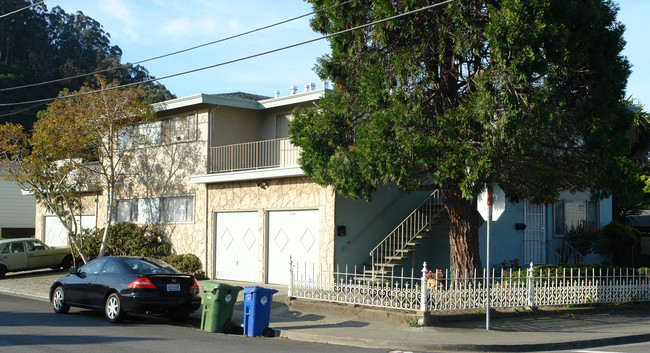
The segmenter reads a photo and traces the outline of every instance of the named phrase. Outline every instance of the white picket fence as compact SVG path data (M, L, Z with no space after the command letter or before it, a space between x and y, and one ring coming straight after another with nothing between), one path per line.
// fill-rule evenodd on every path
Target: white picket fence
M325 271L312 267L290 264L289 296L305 299L411 311L446 311L476 309L486 309L488 292L486 271L470 273L452 274L446 271L442 279L431 281L426 277L427 270L425 262L420 277L415 277L413 271L408 275L401 274L373 278L360 276L357 268L332 271ZM587 270L567 269L558 270L548 269L535 276L532 262L527 270L500 270L492 269L489 279L490 308L550 306L581 304L645 302L650 301L650 281L647 275L635 269L608 270L596 269Z

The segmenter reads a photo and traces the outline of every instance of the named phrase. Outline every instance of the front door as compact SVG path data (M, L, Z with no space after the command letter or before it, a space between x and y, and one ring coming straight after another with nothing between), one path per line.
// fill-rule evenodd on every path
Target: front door
M545 204L537 204L526 201L525 206L526 227L524 237L524 265L526 266L532 262L537 265L546 263L546 244L545 215Z

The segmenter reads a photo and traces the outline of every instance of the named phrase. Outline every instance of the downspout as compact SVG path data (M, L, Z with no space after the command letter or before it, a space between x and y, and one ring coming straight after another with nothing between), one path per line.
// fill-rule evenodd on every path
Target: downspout
M204 206L205 228L205 261L205 273L208 278L215 278L216 274L211 272L208 268L209 253L212 252L214 255L214 244L211 244L209 240L210 230L209 232L211 220L209 216L210 213L208 208L209 202L209 191L208 184L205 182L205 202ZM210 172L210 152L211 132L212 120L215 112L219 107L218 106L209 111L208 118L208 126L206 140L206 159L205 168L206 172ZM213 263L211 269L217 268ZM216 261L213 257L213 262Z
M215 277L213 273L210 273L211 276L208 276L208 266L209 252L212 252L213 246L209 246L209 231L210 223L208 207L208 183L204 184L205 192L205 197L204 195L205 201L204 209L205 215L205 245L206 249L205 254L205 273L208 278L213 278Z

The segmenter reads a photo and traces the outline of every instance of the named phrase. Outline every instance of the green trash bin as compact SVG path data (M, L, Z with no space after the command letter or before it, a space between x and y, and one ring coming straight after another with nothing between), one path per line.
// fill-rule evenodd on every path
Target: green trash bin
M201 320L201 329L210 332L223 332L227 323L231 321L234 305L237 300L238 293L244 288L237 286L233 286L221 283L210 281L206 281L202 283L203 291L203 310Z

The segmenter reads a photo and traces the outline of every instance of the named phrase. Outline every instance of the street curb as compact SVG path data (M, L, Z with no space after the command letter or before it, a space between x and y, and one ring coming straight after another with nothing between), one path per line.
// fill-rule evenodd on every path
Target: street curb
M325 336L300 332L289 330L275 330L278 337L299 341L309 342L313 342L369 348L433 351L476 352L523 352L546 351L592 348L611 345L640 343L650 341L650 333L646 334L631 335L575 341L525 344L466 344L462 343L456 344L420 344L407 341L393 341L387 340L352 338Z

